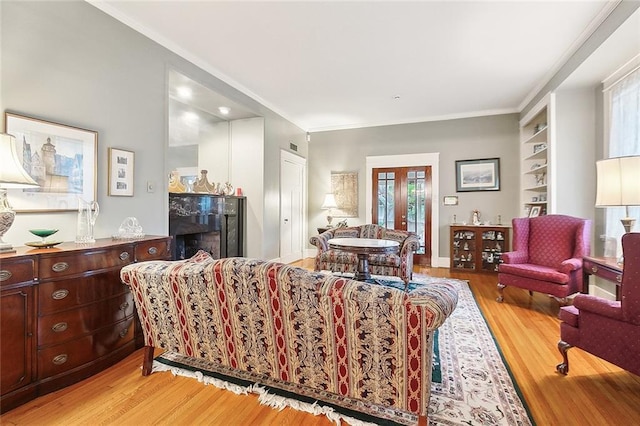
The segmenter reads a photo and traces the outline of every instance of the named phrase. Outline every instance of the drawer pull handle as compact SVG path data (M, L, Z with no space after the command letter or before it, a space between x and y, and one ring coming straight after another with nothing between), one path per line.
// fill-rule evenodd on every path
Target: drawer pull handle
M70 292L66 289L61 289L53 292L51 297L55 300L61 300L65 298L69 293Z
M11 278L12 274L10 271L6 270L0 270L0 282L5 281Z
M128 331L128 328L126 328L122 330L119 334L120 337L123 338L127 335Z
M152 255L156 255L158 251L159 250L155 247L150 247L148 250L148 254Z
M66 262L57 262L52 266L52 270L55 272L62 272L68 269L69 268L69 264Z
M66 322L59 322L52 326L52 330L57 333L65 331L68 327L68 323Z
M60 354L53 358L52 362L56 365L61 365L67 362L68 357L67 354Z
M124 302L124 303L120 305L120 310L124 311L129 307L129 303L128 302Z
M616 278L616 282L621 283L622 281L622 275L617 275Z
M598 268L597 266L593 266L591 269L591 270L594 274L598 272Z
M126 261L129 257L129 253L127 252L122 252L119 256L119 257L122 261Z

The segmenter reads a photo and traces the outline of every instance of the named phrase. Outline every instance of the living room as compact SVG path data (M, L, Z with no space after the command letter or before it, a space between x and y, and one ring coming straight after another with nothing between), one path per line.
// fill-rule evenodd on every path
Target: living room
M291 144L298 146L296 154L307 159L308 173L305 254L312 247L306 243L326 221L326 211L321 209L322 196L329 190L331 170L357 171L360 178L358 194L358 216L347 220L349 224L365 224L371 207L367 205L366 156L414 155L426 152L439 152L439 186L435 197L436 214L432 266L447 266L450 254L448 228L454 215L468 222L474 209L480 209L483 219L494 220L499 214L505 222L521 215L519 179L519 121L548 91L557 89L558 114L564 113L571 121L564 128L564 139L573 141L558 153L557 163L571 163L559 168L556 212L595 219L593 250L601 254L604 246L595 236L603 233L603 213L595 208L595 160L603 157L602 146L603 107L594 87L563 87L562 67L553 87L545 87L519 111L492 115L348 129L307 132L251 97L205 71L194 58L183 57L153 41L90 4L83 2L33 2L3 1L0 5L2 60L0 110L92 130L98 132L97 165L97 200L101 209L95 229L95 237L111 237L126 217L137 217L147 235L167 235L168 224L167 165L167 73L176 70L241 105L261 119L258 131L263 139L262 147L251 149L252 155L229 172L229 180L236 187L242 188L249 201L248 228L248 256L266 259L280 259L279 243L280 235L279 174L280 150L289 151ZM444 196L455 195L455 161L468 158L501 158L501 191L459 194L458 206L446 207L439 202ZM77 211L69 212L19 213L5 239L19 246L33 238L27 230L44 226L58 227L58 239L72 242L76 235ZM136 152L134 197L108 197L108 150L111 146ZM623 2L603 33L614 32L611 26L637 16L637 2ZM594 54L598 47L586 45L585 49ZM564 70L580 68L570 62Z

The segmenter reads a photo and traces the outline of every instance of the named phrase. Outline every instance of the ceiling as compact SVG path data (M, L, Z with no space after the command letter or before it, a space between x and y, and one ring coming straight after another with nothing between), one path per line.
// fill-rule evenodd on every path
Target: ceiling
M396 1L318 2L120 1L91 2L97 7L187 59L286 118L308 132L519 112L586 38L615 2L594 0L556 1ZM619 57L609 57L606 71L584 71L573 84L591 84L624 63ZM636 44L640 36L635 26Z

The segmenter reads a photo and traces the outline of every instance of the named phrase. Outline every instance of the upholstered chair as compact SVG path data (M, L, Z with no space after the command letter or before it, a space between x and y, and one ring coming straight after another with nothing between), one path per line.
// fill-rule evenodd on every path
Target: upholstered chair
M560 308L559 316L561 320L558 348L564 359L556 368L558 372L565 374L569 373L569 364L567 354L568 349L575 346L635 374L640 376L640 233L627 233L622 238L624 265L621 286L621 301L609 301L592 295L580 294L575 297L573 305Z
M497 302L502 302L504 287L511 286L527 289L531 295L533 291L547 294L556 298L563 304L567 304L567 296L583 291L582 257L590 254L590 245L591 221L564 215L547 215L533 218L513 218L513 251L502 254L503 263L499 265Z

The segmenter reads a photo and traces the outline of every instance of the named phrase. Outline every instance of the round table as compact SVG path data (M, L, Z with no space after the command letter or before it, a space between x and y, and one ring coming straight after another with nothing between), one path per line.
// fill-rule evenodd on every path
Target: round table
M365 281L370 278L368 258L369 254L391 254L399 252L399 242L395 241L380 239L358 238L334 238L328 240L328 246L332 249L355 253L358 258L358 264L356 273L354 279L360 281Z

